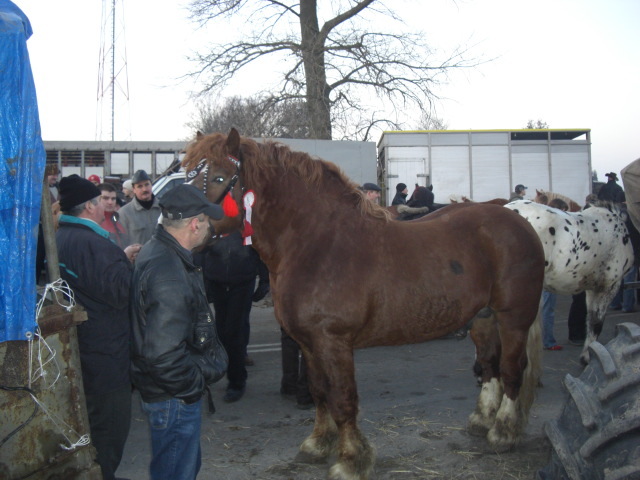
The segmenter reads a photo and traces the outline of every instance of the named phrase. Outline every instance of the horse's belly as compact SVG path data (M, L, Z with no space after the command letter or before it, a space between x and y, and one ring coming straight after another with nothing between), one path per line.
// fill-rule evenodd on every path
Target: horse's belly
M473 317L481 307L472 302L462 302L458 299L449 300L445 297L438 297L427 303L417 302L406 302L402 308L381 309L376 315L373 321L367 322L368 327L362 330L355 339L354 346L358 348L388 345L399 345L411 343L419 343L441 337L466 325Z

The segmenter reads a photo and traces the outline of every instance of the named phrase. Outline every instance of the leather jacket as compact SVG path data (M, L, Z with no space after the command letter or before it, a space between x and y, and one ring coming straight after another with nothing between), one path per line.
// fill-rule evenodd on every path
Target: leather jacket
M227 362L226 354L217 337L215 319L206 298L201 269L193 263L191 252L184 248L159 224L152 238L142 249L136 259L131 291L132 340L132 382L139 391L144 401L150 403L175 398L191 403L198 401L208 385L220 379L225 373Z

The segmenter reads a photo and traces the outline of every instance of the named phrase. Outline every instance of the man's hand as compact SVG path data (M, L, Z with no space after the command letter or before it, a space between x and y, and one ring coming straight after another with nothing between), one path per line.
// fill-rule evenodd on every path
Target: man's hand
M133 263L139 252L142 246L141 244L132 244L124 249L124 252L131 263Z
M254 293L252 297L252 302L257 302L263 299L268 293L270 289L270 285L267 283L262 283L264 284L259 284Z

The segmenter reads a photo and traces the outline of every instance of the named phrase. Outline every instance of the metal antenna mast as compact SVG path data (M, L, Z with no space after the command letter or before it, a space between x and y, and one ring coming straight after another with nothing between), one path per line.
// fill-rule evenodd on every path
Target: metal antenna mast
M102 0L101 43L99 55L99 63L97 97L96 134L96 140L115 140L116 132L116 106L125 109L128 118L129 110L129 95L124 13L124 0ZM126 133L124 139L131 139L130 128L125 128ZM118 118L121 121L122 112L120 108Z

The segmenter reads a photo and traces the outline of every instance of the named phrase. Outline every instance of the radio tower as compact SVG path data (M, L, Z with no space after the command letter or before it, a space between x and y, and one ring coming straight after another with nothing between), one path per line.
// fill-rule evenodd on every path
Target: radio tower
M116 107L118 107L118 120L122 120L122 110L126 111L127 123L124 129L125 134L123 139L130 140L129 101L129 95L124 15L124 0L102 0L101 40L99 58L97 98L96 131L96 140L115 140L116 132ZM122 126L118 125L120 135L123 130Z

